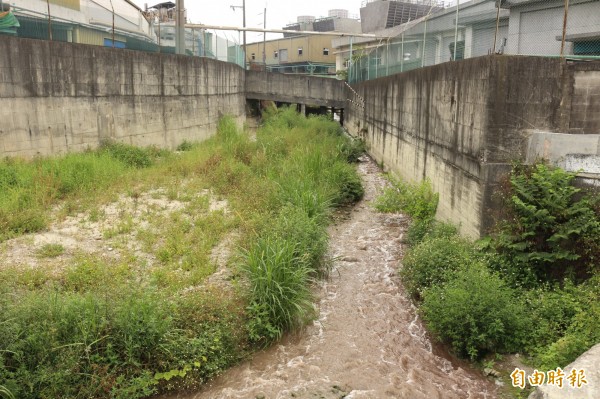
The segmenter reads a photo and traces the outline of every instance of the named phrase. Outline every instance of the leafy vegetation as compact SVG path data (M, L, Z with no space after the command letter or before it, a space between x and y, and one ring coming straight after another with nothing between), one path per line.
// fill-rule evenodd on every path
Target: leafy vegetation
M412 185L394 183L375 203L380 211L402 211L412 216L413 221L407 235L407 242L411 245L404 259L400 274L409 293L421 306L419 310L435 337L450 344L457 354L477 360L490 353L523 352L533 367L547 370L565 366L600 340L598 322L600 315L600 275L598 267L600 234L598 202L582 189L573 186L574 175L542 163L529 166L516 165L500 191L505 205L499 222L491 237L475 242L459 237L457 227L431 219L436 209L430 201L428 205L419 204L422 198L433 198L429 191ZM427 212L415 211L415 207Z
M11 159L0 161L0 232L1 240L45 228L49 222L68 215L82 215L89 222L106 219L105 204L125 203L119 210L119 221L103 231L103 239L113 243L121 256L115 258L87 252L62 254L63 267L50 273L41 268L0 267L0 396L24 398L143 398L158 392L194 388L248 354L253 348L263 346L312 317L310 282L327 272L327 263L323 258L327 245L326 227L333 207L353 202L362 196L362 186L352 166L347 163L355 153L353 145L342 135L340 127L324 118L304 118L291 110L271 111L254 141L239 131L232 120L224 117L214 137L202 143L182 143L176 156L153 148L141 149L110 142L95 151L27 162ZM217 268L210 255L216 245L233 232L238 255L233 257L225 288L206 280ZM162 213L138 204L146 194L178 202L177 208ZM40 262L64 252L58 245L39 248ZM129 238L135 237L152 262L126 245ZM211 209L207 196L226 200L228 209ZM133 223L135 211L144 223Z
M559 281L566 277L584 278L592 268L598 266L594 263L600 253L597 240L600 235L600 221L593 207L593 201L589 196L581 196L581 189L572 186L574 174L566 172L559 168L552 168L542 162L532 166L516 165L510 178L510 186L505 195L505 201L509 213L506 221L500 224L498 233L495 237L495 247L509 261L509 266L515 273L530 272L540 281L552 280Z
M488 352L513 352L521 349L526 328L525 307L517 299L516 293L504 283L500 277L492 273L481 263L473 263L458 269L445 283L433 286L424 290L421 311L431 331L440 339L451 344L456 353L475 359Z
M431 184L428 180L424 180L419 183L408 183L398 180L390 179L390 186L385 189L381 196L378 197L375 202L375 207L378 211L386 213L397 212L401 211L412 217L415 220L427 222L434 218L439 198L438 194L433 191Z

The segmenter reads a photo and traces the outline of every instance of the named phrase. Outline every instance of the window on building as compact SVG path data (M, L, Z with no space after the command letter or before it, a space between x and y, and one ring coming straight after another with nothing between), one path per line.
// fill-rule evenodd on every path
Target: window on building
M455 60L460 60L464 59L465 40L461 41L456 42L456 58ZM450 58L450 60L454 60L454 57L455 52L454 48L455 44L453 42L449 44Z
M300 57L303 53L303 49L304 48L300 47L298 49L298 55L300 55Z
M573 55L593 55L595 56L600 55L600 40L586 40L573 43Z
M323 55L325 55L325 56L329 55L329 49L327 48L323 48Z
M274 51L274 58L278 58L278 51Z
M122 41L115 40L113 46L113 42L112 39L106 38L104 38L104 46L107 47L112 47L116 48L125 49L126 47L126 42Z
M255 53L252 53L251 55L251 59L254 60L256 59Z

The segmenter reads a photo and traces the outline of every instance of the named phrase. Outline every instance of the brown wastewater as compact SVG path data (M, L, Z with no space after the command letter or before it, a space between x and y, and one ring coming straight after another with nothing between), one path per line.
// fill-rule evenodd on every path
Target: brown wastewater
M373 209L371 203L386 184L373 160L364 157L358 167L365 186L365 198L342 220L330 228L330 254L335 260L331 275L317 287L319 315L313 324L230 370L206 385L202 392L174 395L169 399L236 398L252 399L291 398L405 398L410 399L457 398L496 398L496 387L478 372L455 360L433 345L397 276L397 269L403 253L403 238L408 222L404 216L396 214L380 214Z

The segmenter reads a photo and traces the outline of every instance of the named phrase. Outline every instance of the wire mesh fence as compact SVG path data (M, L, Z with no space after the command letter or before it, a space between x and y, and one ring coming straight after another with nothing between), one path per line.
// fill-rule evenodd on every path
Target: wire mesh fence
M385 39L346 38L338 43L338 52L343 58L347 67L348 81L354 83L441 63L492 54L530 55L590 59L600 59L600 0L578 0L569 4L569 0L475 0L452 3L439 8L439 3L431 3L425 15L379 32Z
M0 35L4 34L27 38L77 43L150 52L173 54L177 53L176 40L178 29L171 11L167 10L163 13L159 10L142 11L125 0L91 0L84 2L76 0L27 1L27 7L20 6L16 1L10 4L4 0L0 0ZM185 28L183 32L183 44L180 53L191 56L207 57L244 66L243 45L230 33L203 29Z

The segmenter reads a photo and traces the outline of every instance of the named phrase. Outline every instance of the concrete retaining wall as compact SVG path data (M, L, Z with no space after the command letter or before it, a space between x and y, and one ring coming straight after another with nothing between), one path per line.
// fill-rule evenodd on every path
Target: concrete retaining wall
M174 148L184 140L197 141L214 134L219 117L225 114L233 115L241 123L245 118L245 77L243 69L235 65L208 59L140 52L66 43L33 40L0 36L0 156L30 156L56 154L96 147L103 139L112 139L140 146L155 145L166 148Z
M346 110L346 126L350 133L365 139L372 155L390 171L409 181L431 180L435 191L440 193L438 218L460 224L463 233L476 237L484 233L493 223L494 194L499 180L509 169L512 160L526 160L530 133L537 131L572 133L600 133L600 103L596 86L600 84L600 62L570 65L558 59L510 56L490 56L442 64L358 84L348 96L355 100Z

